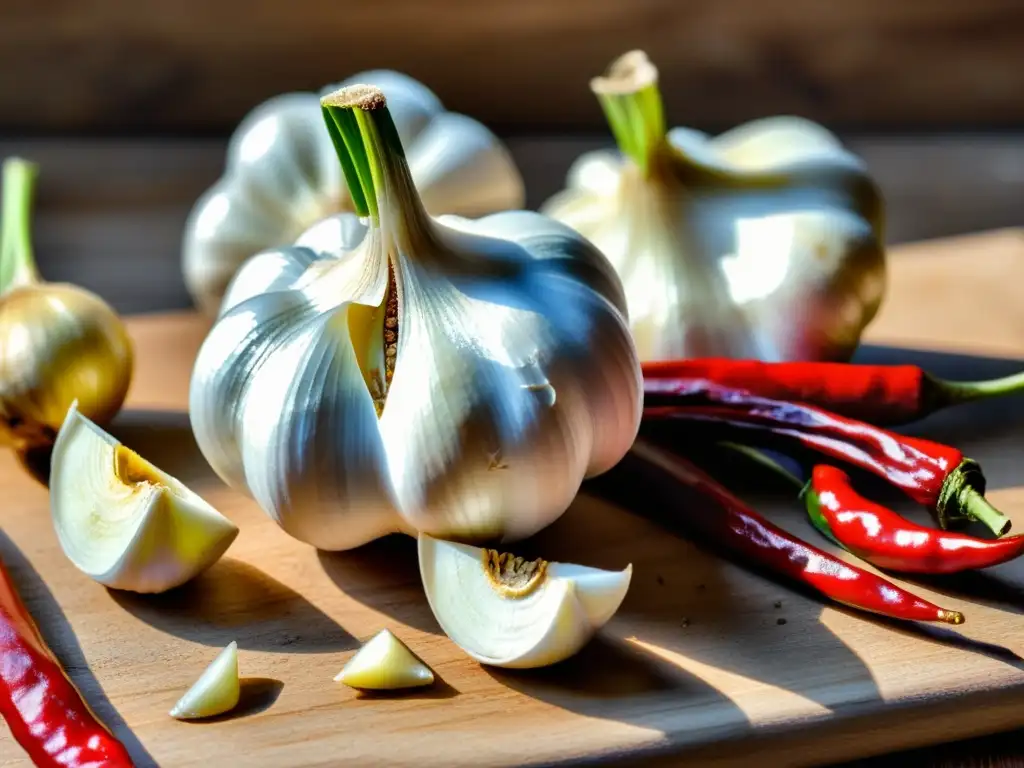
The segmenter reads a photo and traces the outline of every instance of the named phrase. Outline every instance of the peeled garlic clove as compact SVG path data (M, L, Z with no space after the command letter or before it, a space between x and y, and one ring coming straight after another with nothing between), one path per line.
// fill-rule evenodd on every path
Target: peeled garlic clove
M211 717L228 712L238 705L240 697L240 684L238 668L237 642L233 641L225 647L187 692L182 696L169 713L171 717L181 720L195 719Z
M405 644L389 631L385 629L378 633L357 652L334 679L354 688L366 690L392 690L428 686L434 682L433 672Z
M487 665L511 668L530 668L551 665L574 655L614 615L624 598L631 579L632 565L619 572L541 560L528 561L513 555L437 539L421 534L418 545L421 576L431 609L445 633L471 657Z
M162 592L190 580L218 560L237 536L238 528L187 487L124 446L81 414L73 403L58 434L52 455L50 480L51 512L57 535L64 552L76 567L98 582L112 588L147 593Z

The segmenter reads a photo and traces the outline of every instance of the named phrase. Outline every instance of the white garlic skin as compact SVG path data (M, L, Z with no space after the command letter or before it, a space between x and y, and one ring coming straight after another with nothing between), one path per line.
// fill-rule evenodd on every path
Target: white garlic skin
M662 167L649 178L615 150L583 154L570 169L566 189L544 204L541 211L573 227L601 249L622 277L628 301L631 326L642 361L702 357L750 358L768 360L848 360L884 297L886 282L882 199L861 161L844 149L836 138L821 126L799 118L777 117L752 122L715 137L682 127L668 131L667 140L679 153L661 156Z
M323 550L349 549L393 531L424 532L457 539L517 539L533 534L562 515L585 478L610 469L627 452L637 432L642 408L642 383L619 280L605 258L574 231L532 212L514 211L472 220L446 216L435 219L429 252L391 250L399 299L398 357L386 404L379 420L355 359L348 323L352 307L381 303L389 265L363 223L345 213L319 225L319 252L298 247L257 255L238 273L223 312L199 352L190 388L190 415L198 445L214 470L231 486L246 491L290 534ZM354 278L309 277L325 267Z
M319 93L296 93L281 94L257 106L241 121L229 143L224 175L195 203L185 227L182 250L184 280L196 304L209 314L217 314L226 287L243 261L265 249L290 245L305 229L329 215L354 209L333 146L324 128ZM422 84L398 72L378 70L356 74L342 84L371 83L385 91L389 108L406 151L413 177L428 213L473 216L522 207L525 197L522 179L507 149L485 126L466 116L446 111L435 95Z

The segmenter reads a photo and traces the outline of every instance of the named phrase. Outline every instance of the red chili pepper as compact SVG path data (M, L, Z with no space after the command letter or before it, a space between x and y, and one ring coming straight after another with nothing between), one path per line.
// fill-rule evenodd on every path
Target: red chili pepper
M984 500L985 479L978 464L954 448L918 438L903 436L805 404L779 401L701 381L694 384L709 405L644 407L644 419L682 419L741 429L747 435L759 433L794 440L807 447L880 475L932 511L942 529L967 520L980 520L1000 537L1010 529L1010 520Z
M13 586L5 569L0 563L0 712L15 738L38 768L132 768L133 763L126 749L93 714L46 644Z
M851 607L902 620L931 621L960 624L965 620L961 613L941 608L905 590L886 579L845 562L805 542L772 524L688 460L638 441L632 449L635 455L669 474L681 483L683 500L690 514L687 520L710 538L753 562L805 584L833 600Z
M976 400L1024 392L1024 373L987 381L965 382L946 381L932 376L919 367L908 365L894 366L807 362L770 363L758 361L709 358L688 360L647 362L642 365L647 402L668 405L685 403L673 402L670 397L680 391L688 398L699 397L701 391L693 389L693 382L702 380L715 384L743 390L760 396L815 405L845 416L883 425L908 424L943 408Z
M1024 535L992 540L987 540L961 534L939 531L912 523L891 510L864 498L852 487L849 476L838 468L826 465L816 465L803 494L810 520L822 534L850 552L880 568L912 573L945 574L994 566L1014 559L1024 553Z

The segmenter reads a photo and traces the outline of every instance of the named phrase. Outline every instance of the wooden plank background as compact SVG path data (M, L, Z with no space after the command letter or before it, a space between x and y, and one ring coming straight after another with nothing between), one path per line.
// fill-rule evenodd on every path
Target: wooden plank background
M430 85L452 109L469 112L501 129L600 128L604 121L586 83L615 56L633 47L644 47L662 69L670 117L678 123L718 127L768 113L794 112L838 126L877 128L949 126L1010 126L1024 124L1024 3L1019 0L488 0L146 0L7 0L0 15L0 129L8 131L224 131L257 102L283 90L315 88L367 67L400 68Z

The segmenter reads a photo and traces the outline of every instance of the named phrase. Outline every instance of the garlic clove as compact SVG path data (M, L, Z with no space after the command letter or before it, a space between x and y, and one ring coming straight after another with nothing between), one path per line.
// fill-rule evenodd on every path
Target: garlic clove
M615 613L627 593L633 566L617 572L564 563L551 563L541 560L528 561L505 554L421 535L418 544L421 575L430 607L445 633L470 656L483 664L511 668L528 668L546 666L563 660L578 652Z
M786 116L777 116L754 120L735 127L713 138L702 134L703 142L708 143L718 158L734 168L752 171L773 169L779 165L807 159L820 155L855 158L846 151L836 136L822 126L802 118ZM685 128L668 130L669 141L677 145L691 144L683 139Z
M524 182L516 169L510 152L492 132L471 118L456 113L442 113L437 116L409 148L407 158L423 204L430 211L454 211L465 217L479 217L507 207L511 201L525 200Z
M197 719L211 717L225 713L237 707L240 697L240 682L238 668L237 642L233 641L225 647L169 712L171 717L181 720Z
M320 258L313 249L297 248L264 250L246 261L237 271L225 291L218 315L222 317L229 310L248 299L261 294L290 288L299 279L309 266Z
M163 592L192 579L219 559L237 536L238 528L187 487L124 446L81 414L73 403L58 434L52 455L50 478L51 513L61 547L75 566L99 583L112 588L145 593Z
M428 686L434 682L434 675L430 668L421 660L399 639L385 628L364 645L346 664L334 680L354 688L366 690L392 690Z

